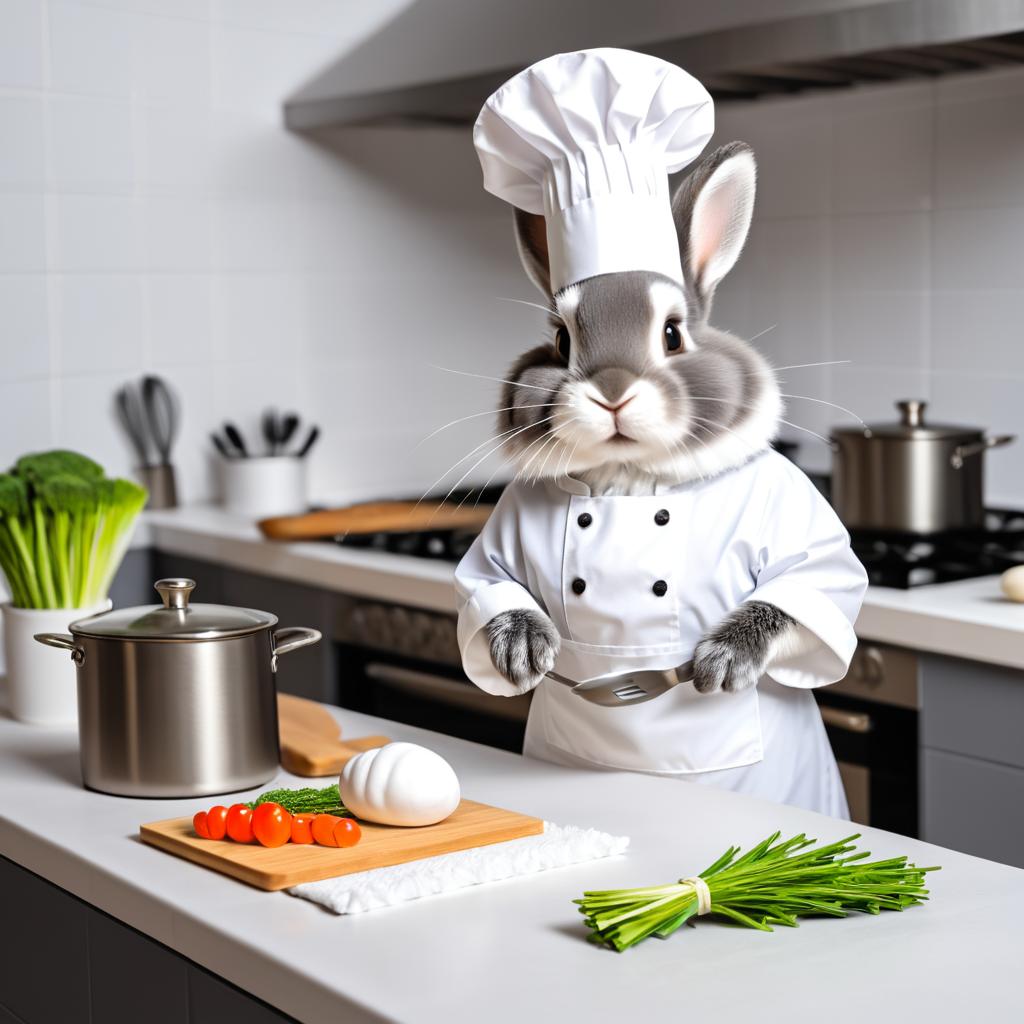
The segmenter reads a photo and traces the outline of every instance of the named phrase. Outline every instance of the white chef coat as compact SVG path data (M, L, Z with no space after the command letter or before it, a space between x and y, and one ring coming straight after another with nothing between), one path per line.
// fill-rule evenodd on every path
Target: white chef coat
M650 496L595 496L584 483L570 478L507 486L486 526L455 571L459 602L459 639L466 675L486 692L509 696L519 692L494 668L484 627L497 613L515 609L539 610L549 616L563 639L555 671L578 682L643 668L668 669L689 661L700 638L746 600L766 601L787 612L808 631L804 650L771 665L758 685L738 693L699 694L687 682L644 704L612 708L590 704L556 681L544 679L534 693L524 748L526 754L561 763L674 776L721 786L841 817L847 812L836 765L810 689L843 677L857 643L853 628L867 582L838 517L802 472L776 452L767 452L712 479L669 486Z

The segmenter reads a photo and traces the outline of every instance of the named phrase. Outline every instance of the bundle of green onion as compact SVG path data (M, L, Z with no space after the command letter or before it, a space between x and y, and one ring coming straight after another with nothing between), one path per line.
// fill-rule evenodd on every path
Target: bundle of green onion
M696 878L658 887L587 892L576 901L591 930L591 940L621 952L651 935L665 938L702 910L729 918L744 926L770 932L774 924L796 927L798 916L817 915L843 917L853 910L877 915L882 910L900 910L926 901L928 892L923 886L925 874L937 867L919 868L900 857L865 863L870 852L855 853L852 841L860 837L858 833L831 844L808 850L816 841L801 834L782 842L778 831L742 856L734 846Z
M59 450L23 456L7 474L0 474L0 565L11 591L12 603L19 608L77 608L93 605L104 599L127 547L133 523L148 498L145 489L125 479L107 479L102 468L92 460L74 452Z
M249 806L253 808L268 802L277 803L291 814L331 814L339 816L352 816L341 800L338 783L321 788L310 787L295 789L281 788L267 791L259 795Z

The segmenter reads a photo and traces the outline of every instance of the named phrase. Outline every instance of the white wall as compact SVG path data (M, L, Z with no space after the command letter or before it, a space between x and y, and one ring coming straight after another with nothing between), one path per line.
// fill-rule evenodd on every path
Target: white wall
M279 123L282 98L408 0L368 5L352 0L174 0L108 0L104 2L0 0L0 468L25 451L56 445L78 448L99 459L111 472L130 473L133 459L113 415L112 396L122 382L150 371L165 375L182 394L185 426L175 456L186 501L203 500L215 490L209 432L228 417L253 430L259 411L271 403L298 410L324 428L314 463L313 493L324 498L424 487L486 432L435 440L413 453L414 442L445 419L490 407L491 385L425 368L429 361L494 374L520 342L520 325L533 323L531 311L495 301L495 294L530 295L516 268L506 210L483 194L467 132L350 130L328 146L286 133ZM489 416L465 424L489 428Z
M493 430L489 414L472 418L418 446L417 441L444 421L489 410L499 386L430 368L431 363L494 376L536 337L541 314L498 297L536 298L514 261L507 210L482 192L467 130L349 129L317 143L280 128L280 100L408 0L371 4L348 0L0 0L0 467L27 450L58 444L82 448L115 472L130 472L132 456L112 417L112 395L122 381L150 370L166 374L184 396L185 428L176 456L187 501L205 499L214 491L207 433L228 416L250 429L267 403L297 408L325 428L314 462L314 495L324 500L423 489ZM1017 398L1024 376L1020 301L1024 293L1024 131L1020 126L1024 73L1012 72L721 108L719 139L746 138L761 160L761 197L749 249L720 295L717 321L748 335L778 323L759 343L778 365L848 358L853 366L786 371L787 391L848 405L867 419L889 416L891 400L911 395L931 398L936 417L1010 430L1024 428ZM991 455L990 500L1024 505L1023 444ZM808 401L791 400L788 418L823 434L839 413ZM806 462L827 466L825 447L804 434ZM469 476L482 481L497 464L487 461ZM478 459L476 454L448 478L449 486Z
M785 371L786 391L838 403L870 421L894 419L893 400L906 397L927 398L934 421L972 424L1024 435L1024 124L1024 69L1012 70L720 108L717 142L740 137L755 146L760 162L760 194L750 243L732 278L723 285L715 320L748 336L776 324L758 343L777 365L848 359L850 365ZM1024 443L989 453L988 500L995 504L1024 505ZM802 399L791 399L787 419L823 434L844 414ZM805 462L827 468L829 451L811 436L789 427L786 434L802 443Z

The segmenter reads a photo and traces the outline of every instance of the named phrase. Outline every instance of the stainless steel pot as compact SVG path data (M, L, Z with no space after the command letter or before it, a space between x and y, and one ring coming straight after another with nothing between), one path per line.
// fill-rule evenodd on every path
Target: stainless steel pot
M154 584L164 604L121 609L70 623L70 634L44 633L35 636L40 643L70 651L77 668L80 749L83 780L87 788L132 797L186 797L238 791L265 783L278 771L279 755L275 675L278 656L320 640L317 630L297 627L276 628L277 616L257 610L188 602L196 583L188 579L163 579Z
M922 534L983 525L983 455L986 450L1015 441L1014 435L988 436L979 428L924 423L925 401L907 400L895 403L901 415L898 423L834 430L831 439L833 447L832 502L844 524L849 528L905 531Z

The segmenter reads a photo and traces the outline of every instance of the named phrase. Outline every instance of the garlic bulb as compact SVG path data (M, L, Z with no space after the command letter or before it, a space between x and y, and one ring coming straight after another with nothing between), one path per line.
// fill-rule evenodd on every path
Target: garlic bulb
M1024 603L1024 564L1006 570L1001 576L1001 587L1005 596L1012 601Z
M427 748L407 742L397 742L366 751L350 759L344 767L339 782L339 790L343 803L358 818L383 824L407 826L420 826L434 824L446 818L458 807L461 797L459 782L451 766L440 756Z

